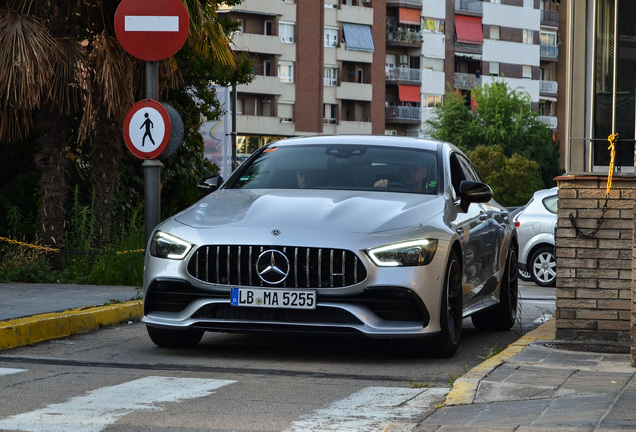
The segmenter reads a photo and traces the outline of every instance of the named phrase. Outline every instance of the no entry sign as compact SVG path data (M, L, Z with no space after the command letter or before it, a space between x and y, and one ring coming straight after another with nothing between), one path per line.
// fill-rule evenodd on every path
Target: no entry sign
M147 61L159 61L170 57L180 50L187 38L189 29L189 18L187 10L181 0L122 0L116 11L114 24L116 36L124 49L136 58Z

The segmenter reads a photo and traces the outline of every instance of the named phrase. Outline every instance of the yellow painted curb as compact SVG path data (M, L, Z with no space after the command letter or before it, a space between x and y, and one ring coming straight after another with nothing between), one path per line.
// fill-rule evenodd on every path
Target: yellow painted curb
M90 331L100 327L128 321L136 321L140 319L143 313L143 307L141 299L117 304L104 306L86 307L59 312L42 314L24 318L0 322L0 350L28 345L48 340L52 340Z
M531 343L537 340L552 340L555 338L556 324L554 317L534 330L528 333L510 345L499 354L488 359L472 369L464 375L455 381L451 390L447 396L442 406L448 406L470 404L473 402L479 382L494 369L505 361L519 354Z

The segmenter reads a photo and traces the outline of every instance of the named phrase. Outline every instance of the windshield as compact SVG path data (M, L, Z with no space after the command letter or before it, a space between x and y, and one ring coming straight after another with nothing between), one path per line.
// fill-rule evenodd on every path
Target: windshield
M231 188L256 189L270 188L283 189L328 189L401 192L436 194L438 186L437 177L437 157L435 152L420 149L356 145L313 145L283 146L277 147L275 144L263 151L253 159L241 166L239 175L225 186Z

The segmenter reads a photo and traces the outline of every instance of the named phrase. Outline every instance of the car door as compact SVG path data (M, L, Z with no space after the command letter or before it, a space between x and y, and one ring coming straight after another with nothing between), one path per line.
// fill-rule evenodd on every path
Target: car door
M499 244L497 230L487 204L471 203L465 213L458 211L455 223L455 228L463 242L463 266L464 304L467 305L478 300L489 290L488 285L498 264L496 263L499 250ZM468 159L460 153L451 153L451 175L455 197L455 207L459 208L459 186L463 180L481 181L480 177Z

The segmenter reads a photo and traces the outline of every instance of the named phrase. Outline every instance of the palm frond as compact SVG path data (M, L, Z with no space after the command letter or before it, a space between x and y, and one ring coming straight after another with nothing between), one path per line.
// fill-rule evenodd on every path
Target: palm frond
M222 26L218 20L218 15L215 9L204 2L196 0L183 0L190 17L190 33L187 41L197 53L206 57L212 57L224 65L232 68L236 67L233 52L231 48L229 38L225 33Z
M52 56L59 55L59 48L40 19L10 11L0 11L0 109L2 120L0 124L0 140L16 138L21 138L28 135L32 129L32 111L39 107L46 93L54 74L54 68L50 60Z

